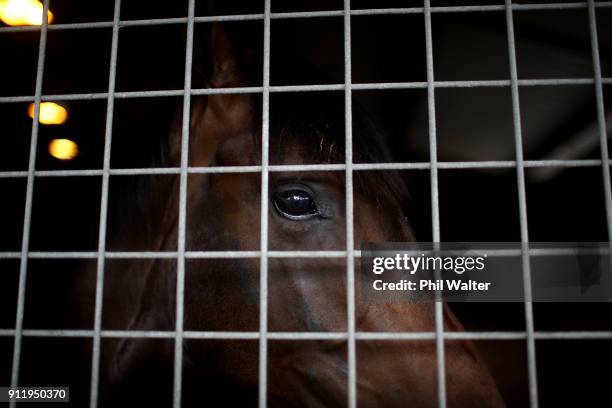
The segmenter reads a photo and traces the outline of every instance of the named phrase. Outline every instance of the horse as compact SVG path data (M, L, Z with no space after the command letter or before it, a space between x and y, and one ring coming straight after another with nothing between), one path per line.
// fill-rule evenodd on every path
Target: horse
M269 175L268 218L268 246L270 250L346 250L345 171L274 171ZM186 250L190 251L243 251L260 249L261 174L257 172L189 174L187 189ZM347 332L346 260L342 258L271 258L269 259L268 331ZM233 258L229 259L187 259L185 263L184 329L189 330L255 332L259 331L259 258ZM344 95L321 92L275 93L270 97L269 164L336 164L345 162ZM356 393L360 406L437 406L437 358L435 342L428 340L357 340ZM348 343L344 340L269 341L267 402L271 406L344 406L348 397ZM189 128L189 166L261 166L262 136L262 103L260 94L221 94L193 97ZM212 404L256 404L258 397L258 340L232 340L190 339L183 342L183 405ZM154 392L173 376L174 340L125 338L105 343L101 364L101 403L110 406L171 403ZM356 249L363 242L416 242L405 210L409 197L407 185L396 171L354 172L354 232ZM141 276L132 292L137 305L126 319L128 330L175 330L176 264L165 260L151 260L137 264ZM445 342L446 389L448 405L460 407L496 407L505 406L493 379L470 340ZM355 327L358 332L435 332L434 302L368 302L358 284L356 290ZM216 88L255 86L262 68L255 66L253 52L245 52L220 22L212 25L211 68L207 85ZM158 251L175 251L178 235L179 175L154 185L157 195L137 190L138 200L154 200L159 221L139 234L125 234L117 240L145 240ZM383 138L367 113L355 104L353 108L353 162L386 162L391 156ZM163 163L179 163L181 150L180 115L176 116L164 145ZM125 296L124 281L136 272L120 263L107 264L106 274L123 277L104 288L111 297ZM444 330L463 331L462 326L447 305L443 306ZM105 309L105 320L112 320L120 310Z

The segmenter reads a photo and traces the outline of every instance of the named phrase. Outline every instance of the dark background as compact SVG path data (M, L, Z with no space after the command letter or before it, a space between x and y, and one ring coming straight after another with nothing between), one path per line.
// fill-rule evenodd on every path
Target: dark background
M529 240L534 241L608 241L601 166L570 168L526 169ZM516 169L501 169L439 170L441 240L446 241L520 241ZM510 87L436 88L438 161L514 160L515 156ZM561 158L558 152L577 140L586 140L587 149L571 159L600 159L598 135L589 130L597 123L594 85L520 86L521 120L525 160ZM565 10L514 11L518 79L593 78L587 8ZM502 80L510 79L504 11L460 13L433 13L434 75L437 81ZM30 247L31 251L96 251L97 241L101 177L37 177L35 182ZM354 83L426 81L424 15L418 14L352 17L352 79ZM543 406L571 405L604 406L612 402L607 386L612 359L610 340L538 340L535 345L540 400ZM301 70L315 69L324 73L328 83L343 83L343 17L273 20L271 26L271 85L313 83ZM116 90L183 89L185 49L185 25L176 24L153 27L128 27L120 29ZM100 28L80 30L49 30L42 94L107 92L112 29ZM24 328L93 328L94 293L81 293L74 299L72 283L92 260L29 260ZM111 166L115 168L156 167L171 118L179 111L183 97L116 99L115 104ZM107 99L64 102L71 114L66 126L40 126L36 170L101 169ZM354 104L364 107L385 135L397 161L428 162L427 96L426 89L353 91ZM77 354L76 349L90 350L91 339L23 338L22 377L24 385L69 384L74 387L73 406L88 400L90 354ZM1 72L0 96L33 96L39 36L36 32L0 32ZM509 405L522 407L528 402L525 341L519 340L478 342ZM536 331L612 330L610 304L534 304ZM1 103L0 112L1 134L0 171L27 171L32 122L26 113L28 103ZM465 304L452 306L469 331L525 330L523 304ZM0 251L20 251L26 178L0 178L3 205L0 214ZM431 241L430 174L426 169L401 172L411 189L412 204L408 214L420 241ZM113 1L86 2L50 1L56 24L113 20ZM19 260L0 260L0 328L14 328ZM153 2L123 0L121 19L184 17L187 13L187 1ZM612 78L612 8L597 8L602 76ZM110 187L109 232L122 232L116 224L121 208L121 197L142 180L138 177L111 176ZM196 24L194 87L203 87L208 65L210 23ZM215 8L197 0L196 15L263 13L263 2L233 0ZM342 1L274 1L272 12L342 10ZM47 142L56 137L70 137L78 143L81 154L71 162L60 162L47 154ZM263 29L262 21L229 23L227 28L246 41L241 45L259 50ZM13 338L0 336L0 384L9 384ZM380 0L352 0L352 8L421 7L421 1ZM476 4L503 4L503 1L470 1L432 0L432 6ZM612 85L604 85L605 108L610 112Z

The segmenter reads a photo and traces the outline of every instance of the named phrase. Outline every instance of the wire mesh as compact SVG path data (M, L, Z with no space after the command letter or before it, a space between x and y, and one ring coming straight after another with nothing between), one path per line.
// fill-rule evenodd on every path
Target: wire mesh
M174 407L181 407L183 339L250 339L259 341L259 407L266 407L268 371L267 360L268 340L347 340L348 378L348 407L356 407L358 402L357 383L356 340L432 340L436 342L438 382L438 405L446 407L444 341L461 339L486 340L514 339L526 341L530 405L538 407L535 339L612 339L611 331L585 331L539 332L534 329L530 281L530 258L547 252L530 249L525 188L525 169L536 167L602 167L608 235L612 239L612 197L603 94L603 85L612 84L612 78L602 77L597 35L596 9L612 7L612 2L576 2L536 4L514 4L509 0L503 5L447 7L432 7L429 0L425 0L423 7L351 10L350 0L344 0L344 10L271 13L271 0L266 0L262 14L195 17L195 0L189 0L188 17L120 21L121 0L115 0L113 21L49 25L47 19L49 0L44 0L43 23L40 27L1 27L0 32L40 31L35 95L0 97L0 103L34 102L35 108L31 132L30 153L27 171L1 171L0 178L26 178L26 194L21 252L0 252L0 259L20 259L17 311L14 329L0 329L0 336L14 337L11 386L18 386L22 337L85 337L93 339L91 375L90 407L97 407L101 338L174 338ZM441 242L438 187L438 169L515 168L517 177L519 215L522 247L521 253L525 287L525 331L469 332L444 332L442 302L435 302L435 332L385 333L358 332L355 326L355 258L362 254L354 248L353 172L370 170L428 170L430 174L433 242ZM269 251L268 246L268 173L287 171L343 171L346 177L346 251ZM347 262L347 332L268 332L268 259L284 257L345 258ZM259 251L186 251L187 180L189 175L207 173L260 173L262 182L261 199L261 234ZM471 87L507 87L511 88L516 158L508 161L442 162L437 161L435 90L439 88L467 88ZM520 86L593 85L595 89L601 158L588 160L527 160L523 159L519 91ZM352 90L407 89L426 89L428 98L430 158L428 162L408 163L352 163ZM260 329L255 332L216 332L183 330L184 308L185 260L197 258L260 258ZM345 92L345 163L325 165L269 165L269 106L270 92L314 92L332 90ZM144 175L173 174L180 176L177 252L150 251L114 252L105 250L109 179L111 175ZM168 258L177 260L176 326L174 331L137 331L103 330L101 326L105 260L111 258ZM514 10L555 10L588 8L593 65L593 78L558 79L518 79L516 59L513 16ZM188 162L191 95L254 94L263 94L262 129L262 158L260 166L212 167L190 167ZM505 11L510 70L510 80L476 81L435 81L431 16L435 13L456 13ZM36 177L65 177L70 176L102 176L102 188L97 252L29 251L29 243L34 185ZM423 14L425 25L427 82L351 83L351 19L353 15ZM23 328L28 258L78 258L95 259L97 263L94 330L36 330ZM183 96L182 138L180 167L116 169L110 167L114 102L117 98L164 97ZM343 17L344 31L344 84L270 86L271 19ZM107 99L103 169L36 171L36 158L40 102L50 100L86 100ZM264 20L263 83L261 87L223 88L217 89L191 88L194 24L230 21L245 21ZM188 28L183 89L161 91L115 92L115 80L120 29L124 27L182 24ZM82 30L103 27L113 28L108 92L55 95L43 95L42 86L45 64L47 34L49 30Z
M511 4L512 10L556 10L583 9L589 7L586 1L580 2L568 2L533 4ZM472 6L447 6L429 7L431 13L454 13L477 12L505 11L506 5L474 5ZM342 17L346 14L344 10L334 10L330 11L311 11L297 12L269 13L269 19L286 19L332 17ZM410 7L404 8L357 9L349 10L350 16L405 14L419 14L424 12L424 7ZM265 13L245 14L214 16L197 16L192 20L196 23L265 20ZM185 17L180 18L169 18L125 20L119 22L120 27L177 24L186 24L189 19ZM67 30L74 29L107 28L113 27L113 21L102 21L99 22L55 24L47 27L51 30ZM0 32L11 32L38 31L39 28L31 26L18 26L16 27L0 27ZM612 7L612 1L599 1L593 5L597 8Z

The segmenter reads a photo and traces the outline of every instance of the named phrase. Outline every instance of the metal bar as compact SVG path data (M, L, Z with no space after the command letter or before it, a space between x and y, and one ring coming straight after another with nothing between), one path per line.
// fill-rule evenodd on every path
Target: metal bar
M583 1L581 2L568 2L564 3L532 4L518 4L514 3L510 6L515 10L556 10L573 9L577 9L586 8L587 4ZM612 2L602 2L597 6L602 7L612 7Z
M74 30L87 29L104 28L108 28L113 26L113 21L107 21L105 22L96 22L74 23L52 24L48 26L48 30ZM35 32L40 31L42 26L33 25L35 26L26 25L21 26L6 26L0 27L0 34L5 33Z
M169 259L178 257L178 252L165 252L161 251L157 252L152 251L134 252L110 252L106 251L106 257L110 259L152 259L150 258L159 259Z
M581 167L585 167L600 166L601 162L598 160L530 160L532 161L526 160L523 163L524 167Z
M333 10L329 11L315 11L270 13L270 19L296 19L332 17L341 17L345 13L341 10ZM503 11L504 5L475 5L473 6L439 6L430 8L432 13L457 13ZM354 16L377 15L419 14L424 12L424 7L411 7L407 8L393 8L359 9L351 10L350 14ZM565 3L521 4L512 4L514 10L557 10L586 8L587 4L583 2L567 2ZM245 14L210 16L199 16L194 18L195 23L205 23L239 21L264 20L264 14ZM173 24L185 24L189 20L185 16L176 18L166 18L135 20L125 20L120 22L120 27L141 26L153 26ZM54 24L48 27L52 30L72 30L102 28L109 28L113 26L112 20L105 22L90 22ZM0 33L23 32L33 32L41 30L39 26L18 26L16 27L0 27ZM608 1L595 2L594 8L607 8L612 7L612 2Z
M178 225L176 295L176 309L174 363L173 406L177 408L181 408L183 359L184 301L185 279L186 220L187 214L188 174L191 107L190 109L194 38L195 0L189 0L186 42L183 103L182 120L181 151L179 190L179 206Z
M104 276L106 241L107 219L109 187L111 150L114 106L114 94L116 78L117 56L121 0L115 0L109 74L104 151L99 223L97 265L94 318L94 329L91 372L90 397L90 408L96 408L98 403L99 372L100 368L102 312L104 286Z
M29 175L27 171L3 171L5 172L0 172L0 178L25 178Z
M283 19L310 18L333 17L343 17L345 14L344 10L330 10L328 11L314 11L294 12L290 12L272 13L271 16L272 19Z
M121 99L125 98L146 97L159 97L180 96L184 96L185 92L184 90L146 90L144 91L131 91L119 92L115 93L115 97Z
M437 145L434 75L433 47L431 9L430 0L424 0L424 13L426 52L427 84L429 150L432 220L432 239L435 244L435 248L439 250L440 236L439 199L438 178ZM445 356L444 341L444 324L443 303L441 292L436 289L434 306L435 310L435 333L437 373L438 407L443 408L447 407L446 390Z
M604 186L604 195L608 236L608 240L610 244L611 255L612 257L612 188L610 170L610 163L607 140L607 133L606 116L604 106L603 90L601 72L601 65L599 51L595 5L594 0L588 0L590 36L591 40L595 87L595 95L597 106L597 113L601 160L602 173Z
M191 251L186 253L186 257L192 259L226 259L249 258L258 258L262 255L260 251L216 251L215 253L205 252Z
M470 80L466 81L433 81L434 88L462 88L485 87L511 87L511 80ZM315 84L313 85L300 85L270 86L269 91L273 93L296 92L344 91L345 84ZM517 79L518 86L550 86L573 85L587 85L595 83L592 78L564 78L560 79ZM401 89L427 89L427 82L390 82L386 83L368 83L352 84L352 90L378 90ZM137 91L115 92L114 97L122 99L183 96L185 90L147 90ZM191 95L245 94L263 92L263 87L231 87L229 88L196 88L191 90ZM42 101L62 101L107 99L107 93L100 92L96 93L66 94L56 94L42 95ZM0 98L0 103L19 103L30 102L34 101L34 96L5 96ZM602 84L612 84L612 78L601 78Z
M43 95L42 99L43 101L56 100L64 100L68 101L73 100L88 100L107 99L108 95L102 92L96 93L72 94L45 95ZM149 91L143 91L143 94L149 94ZM117 93L115 93L115 97L117 97Z
M149 19L125 20L120 22L120 27L143 26L149 26L153 25L157 26L160 25L183 24L188 24L188 17L179 17L177 18L171 18Z
M322 91L343 91L345 87L345 84L317 84L313 85L295 85L271 86L270 89L273 92L281 93L288 92L299 92Z
M11 387L17 387L19 383L19 377L22 342L25 296L27 277L28 257L34 184L35 178L34 174L36 163L40 108L45 61L47 39L49 0L43 0L42 23L40 35L35 87L34 112L31 133L30 148L24 214L24 218L20 259L20 266L14 340L11 379ZM12 400L9 408L16 408L16 400Z
M612 253L609 249L597 248L529 248L528 252L530 256L566 256L603 254ZM244 258L258 258L262 255L260 251L185 251L185 258L190 259L221 259ZM268 251L268 258L346 258L348 253L344 251L301 251ZM119 252L105 251L104 256L109 259L175 259L179 256L177 252L155 251L141 251ZM69 251L59 252L28 252L29 259L97 259L99 254L93 251L86 252ZM486 251L488 257L522 256L523 249L484 249L478 251ZM0 252L0 259L20 259L21 252ZM407 250L402 252L408 254L418 255L422 254L423 250ZM360 250L353 250L353 256L359 259L362 255ZM476 253L476 250L466 250L465 254ZM441 250L441 254L447 253ZM451 250L449 254L455 253Z
M207 95L230 94L240 94L255 93L259 93L263 92L263 87L234 87L232 88L207 88L195 89L191 91L193 95Z
M242 14L230 15L212 16L208 16L196 17L195 21L198 23L208 23L221 22L242 21L263 20L265 15L261 13L259 14Z
M71 251L69 252L31 252L28 254L29 258L34 259L98 259L98 253L93 251L87 252L81 252Z
M113 21L103 22L97 22L93 22L73 23L55 24L49 25L48 29L52 31L69 30L89 29L104 28L111 28L115 25Z
M529 390L530 402L531 407L536 408L538 404L537 377L535 355L535 349L531 278L529 254L529 241L527 215L525 180L525 173L523 161L522 135L518 83L512 4L510 0L506 0L506 18L510 72L512 84L511 88L515 146L516 164L521 240L523 253L522 258L522 264L525 298L525 317L526 323Z
M346 271L347 287L347 336L348 388L348 408L357 408L357 378L356 355L356 341L355 334L356 330L355 289L354 240L353 167L353 142L352 119L352 81L351 34L351 9L350 0L344 0L344 75L345 81L344 85L345 97L345 161L346 237L346 255L347 267Z
M258 404L260 408L265 408L267 404L268 376L268 343L267 339L268 327L268 220L269 162L269 130L270 108L270 80L271 26L271 0L265 0L264 7L264 20L263 77L261 156L261 171L260 234L260 295L259 332L260 336L259 343L259 387Z
M529 248L529 256L565 256L588 255L601 255L611 253L609 249L595 248ZM262 255L260 251L186 251L184 256L188 259L220 259L243 258L258 258ZM268 258L344 258L348 255L346 251L301 251L268 251ZM130 252L115 252L105 251L105 257L109 259L174 259L178 257L178 252L148 251L140 252L136 251ZM95 259L99 256L97 252L30 252L28 255L30 259ZM483 248L478 250L466 250L465 254L475 254L485 250L489 257L498 257L519 256L523 253L522 249L489 249ZM0 252L0 259L20 259L20 252ZM406 250L402 253L416 255L422 254L423 250ZM354 257L361 258L362 254L360 250L354 250ZM440 251L439 254L453 254L453 251Z
M444 338L450 340L524 340L528 337L525 331L493 331L487 332L469 331L465 332L444 332ZM534 333L534 337L539 340L599 340L612 339L612 331L540 331ZM436 332L362 332L356 331L355 336L356 340L362 341L377 340L435 340ZM345 340L349 337L346 332L268 332L266 338L276 340ZM256 340L260 338L260 332L189 331L183 331L183 338L194 339L249 340ZM146 338L175 339L175 331L109 330L101 330L101 338ZM73 338L75 337L88 338L95 336L95 330L69 330L23 329L22 336L29 337ZM0 329L0 337L14 337L15 329Z
M415 162L411 163L353 163L353 170L358 171L393 170L426 170L430 168L430 162ZM466 162L438 162L438 168L447 169L479 169L512 168L516 166L516 161L470 161ZM524 167L528 168L547 167L598 167L602 165L601 159L587 159L585 160L538 160L524 161ZM345 164L315 164L311 165L269 165L269 172L345 171ZM188 167L188 174L234 173L257 173L261 172L261 166L238 166L220 167ZM108 170L110 175L143 175L180 174L180 168L150 168L112 169ZM69 177L100 176L104 174L103 170L53 170L51 171L35 171L35 177ZM0 178L27 178L27 171L0 171Z
M408 162L404 163L353 163L353 171L398 170L426 170L430 168L430 162ZM449 169L479 169L512 168L516 166L516 161L478 161L456 162L438 162L438 168ZM532 160L523 162L525 168L548 167L598 167L602 165L602 161L597 159L586 159L584 160ZM325 171L345 171L345 164L307 164L305 165L269 165L269 172L302 172ZM189 174L234 173L261 173L261 166L216 166L214 167L191 167L187 169ZM175 167L161 168L150 168L114 169L109 169L109 175L143 175L180 174L180 168ZM51 170L35 171L35 177L67 177L102 176L105 171L92 169L90 170ZM0 178L27 178L28 171L0 171Z

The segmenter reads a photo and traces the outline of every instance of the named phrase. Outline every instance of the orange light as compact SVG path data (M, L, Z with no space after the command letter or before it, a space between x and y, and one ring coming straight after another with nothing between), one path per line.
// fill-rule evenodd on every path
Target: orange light
M68 117L68 113L66 108L54 102L40 102L39 124L40 123L47 125L57 125L65 123ZM34 119L35 104L31 103L28 108L28 114L30 118Z
M43 4L37 0L0 0L0 19L6 24L12 26L35 25L42 25L43 21ZM53 19L53 14L48 10L48 23L50 24Z
M71 140L67 139L52 139L48 146L48 150L50 155L60 160L64 160L66 161L74 159L78 154L78 145Z

